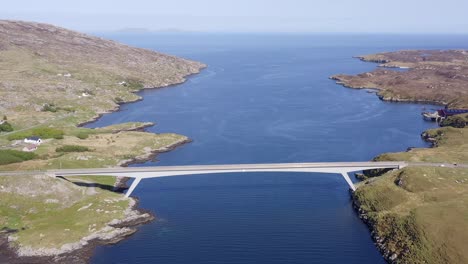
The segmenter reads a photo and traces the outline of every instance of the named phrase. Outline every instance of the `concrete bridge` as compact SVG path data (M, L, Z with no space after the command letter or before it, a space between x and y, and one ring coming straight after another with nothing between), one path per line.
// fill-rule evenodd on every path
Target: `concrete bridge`
M408 165L404 162L329 162L325 163L288 163L266 164L241 164L219 165L174 166L135 167L98 168L96 169L72 169L50 170L46 172L53 177L86 176L107 176L128 177L135 179L126 193L126 197L130 196L142 179L162 177L204 174L233 173L264 172L299 172L320 173L341 174L353 191L357 190L348 174L350 172L373 169L399 169Z

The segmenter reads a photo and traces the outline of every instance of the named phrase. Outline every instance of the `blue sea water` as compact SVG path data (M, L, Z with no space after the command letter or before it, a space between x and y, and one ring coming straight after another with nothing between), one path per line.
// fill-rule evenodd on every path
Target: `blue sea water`
M437 106L381 102L373 93L345 88L328 79L330 75L341 73L354 74L372 70L377 64L361 62L351 56L404 49L433 49L468 48L468 36L336 35L283 35L205 34L185 33L178 34L99 34L135 46L159 51L207 63L208 68L181 85L161 89L141 91L144 101L123 105L121 111L106 115L88 127L97 127L129 121L150 121L158 124L148 130L155 133L172 132L188 135L194 142L158 156L157 160L135 166L287 162L366 161L383 152L403 151L410 147L426 147L419 134L435 125L422 120L420 112ZM347 185L340 175L296 173L245 173L163 178L143 180L134 193L140 200L141 207L153 211L158 218L155 222L142 226L136 234L116 245L98 247L91 262L95 264L110 263L385 263L372 241L368 229L353 210Z

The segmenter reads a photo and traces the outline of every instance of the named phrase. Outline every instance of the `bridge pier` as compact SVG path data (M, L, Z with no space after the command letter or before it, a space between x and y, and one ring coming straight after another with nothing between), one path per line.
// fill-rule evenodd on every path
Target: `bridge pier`
M356 188L350 178L347 172L341 172L341 173L343 177L346 181L348 184L350 188L350 190L351 188L353 192L356 191Z
M398 169L409 165L404 162L375 162L351 162L307 163L289 163L267 164L238 164L216 165L171 166L139 167L129 167L77 169L70 169L50 170L45 172L49 174L62 177L77 176L84 176L88 175L93 176L128 177L135 178L124 196L129 197L143 178L151 178L175 176L185 176L197 174L239 173L249 172L253 173L258 172L301 172L316 173L341 174L348 184L350 189L355 191L356 189L348 174L354 171L359 171L373 169ZM0 176L31 174L31 172L0 172Z
M125 195L126 198L130 197L130 196L140 182L142 178L140 177L135 177L131 185L127 191ZM339 172L343 177L348 184L350 188L353 192L356 191L356 187L355 186L351 180L348 174L349 173L345 171L343 172Z
M141 178L139 177L135 177L130 187L127 191L125 195L126 198L128 198L132 193L141 180Z

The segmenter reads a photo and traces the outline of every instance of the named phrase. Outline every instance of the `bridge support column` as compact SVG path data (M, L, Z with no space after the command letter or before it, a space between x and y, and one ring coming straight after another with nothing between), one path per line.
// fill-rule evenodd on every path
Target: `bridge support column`
M135 178L130 187L127 191L125 195L125 197L127 197L128 198L132 193L141 180L142 179L138 177L136 178Z
M342 175L348 184L350 188L351 190L352 188L353 193L356 189L356 188L350 178L347 172L341 172Z

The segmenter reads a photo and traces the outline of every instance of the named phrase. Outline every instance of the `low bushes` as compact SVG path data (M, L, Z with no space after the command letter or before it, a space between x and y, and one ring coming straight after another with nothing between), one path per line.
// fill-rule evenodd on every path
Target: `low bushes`
M83 140L88 138L89 137L89 133L84 132L80 132L75 136L78 138Z
M29 137L33 136L37 136L43 139L53 138L56 139L63 139L64 133L64 131L59 129L46 127L41 127L30 130L16 133L15 133L8 136L8 140L20 140Z
M144 88L144 86L142 82L138 80L134 79L127 79L124 85L126 87L130 88L132 90L140 90Z
M41 110L41 111L46 112L57 112L58 108L53 104L44 104Z
M14 150L0 150L0 165L4 165L8 164L21 162L24 161L31 160L37 157L37 155L33 153Z
M64 146L57 148L56 147L56 152L86 152L91 150L88 147L76 145L64 145Z
M0 124L0 132L11 132L13 131L13 127L9 123L5 121L3 124Z
M468 122L468 115L453 115L455 116L451 116L443 120L440 124L441 127L451 126L452 127L459 128L463 128L465 127L467 122Z

